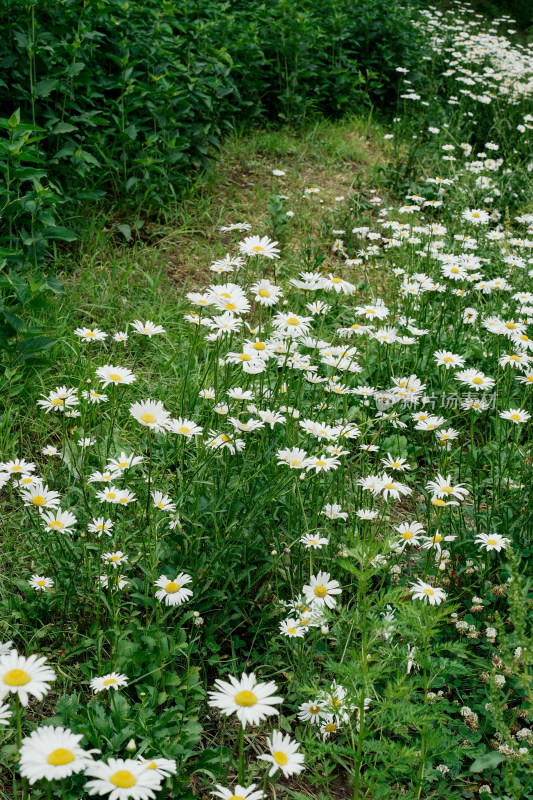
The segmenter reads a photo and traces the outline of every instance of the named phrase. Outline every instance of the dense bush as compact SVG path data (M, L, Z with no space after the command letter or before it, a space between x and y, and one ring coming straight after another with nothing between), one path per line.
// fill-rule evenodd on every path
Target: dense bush
M40 147L50 172L76 198L96 198L104 188L127 194L137 201L151 200L161 204L184 182L189 168L204 168L215 147L236 118L296 119L316 110L332 115L392 96L396 83L395 67L408 59L416 34L406 11L390 0L379 3L305 0L296 7L288 0L277 0L273 3L182 0L178 3L149 0L137 4L121 0L38 0L26 3L11 3L1 18L5 35L0 45L0 105L11 112L20 106L22 122L40 126L43 130Z

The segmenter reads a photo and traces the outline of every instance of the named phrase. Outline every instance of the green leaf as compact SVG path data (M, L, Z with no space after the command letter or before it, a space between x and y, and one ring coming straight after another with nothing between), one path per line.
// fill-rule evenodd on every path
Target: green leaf
M50 78L49 79L45 79L39 82L34 86L33 93L35 97L47 97L50 93L56 89L58 84L58 80Z
M491 769L499 765L503 761L505 760L505 756L496 751L492 751L474 761L470 767L470 772L480 772L486 769Z
M19 352L24 355L48 349L53 346L53 345L57 340L51 337L43 336L35 336L21 342L19 346Z
M77 130L77 127L71 124L63 122L60 122L52 128L51 133L55 135L65 133L69 133Z
M127 241L130 241L132 237L132 233L131 228L129 225L125 224L121 224L117 226Z
M69 228L62 226L46 226L42 232L42 237L46 239L55 239L65 241L74 241L77 239L77 235Z
M20 122L20 109L19 107L12 115L8 120L8 125L12 128L14 128L18 126Z
M44 285L48 288L55 294L60 295L65 294L65 289L62 283L54 276L48 275L44 280Z

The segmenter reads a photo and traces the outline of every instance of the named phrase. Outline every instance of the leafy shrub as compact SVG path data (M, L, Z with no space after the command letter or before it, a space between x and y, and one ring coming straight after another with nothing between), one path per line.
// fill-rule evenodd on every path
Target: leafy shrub
M305 0L296 9L288 0L277 0L271 4L233 0L223 3L183 1L179 3L148 0L138 4L115 0L67 0L59 4L50 0L38 0L32 3L11 5L2 20L6 34L0 46L0 61L5 77L0 80L0 101L7 107L20 104L23 121L36 123L43 128L42 148L55 177L60 177L74 199L98 198L103 187L162 204L183 184L187 170L205 167L223 135L237 118L299 119L316 110L332 115L352 110L356 104L390 100L397 85L395 67L409 59L417 35L406 9L399 9L392 0L379 3Z

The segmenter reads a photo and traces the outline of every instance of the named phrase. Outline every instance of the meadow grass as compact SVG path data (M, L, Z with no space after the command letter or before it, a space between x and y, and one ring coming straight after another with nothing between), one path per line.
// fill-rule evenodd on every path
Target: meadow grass
M47 361L6 366L0 444L3 517L0 639L0 751L3 796L77 798L86 794L110 795L111 800L216 796L226 800L271 798L527 798L532 796L531 569L533 518L531 500L532 326L532 193L528 55L473 22L470 38L460 35L466 23L428 13L424 33L428 45L427 96L417 96L405 78L394 123L380 125L369 115L304 128L240 132L225 143L215 170L157 218L124 207L87 217L76 248L58 250L53 271L66 288L34 320L57 340ZM478 46L505 77L497 78L479 66ZM453 68L458 53L478 81Z

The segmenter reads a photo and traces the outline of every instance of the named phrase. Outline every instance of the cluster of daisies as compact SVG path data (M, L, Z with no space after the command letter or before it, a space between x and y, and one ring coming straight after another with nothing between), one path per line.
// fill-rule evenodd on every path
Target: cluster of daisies
M118 332L83 326L72 331L76 347L90 351L85 378L56 386L36 400L51 440L31 462L20 456L0 463L0 487L10 508L20 507L36 539L97 541L98 565L91 579L115 601L140 573L128 545L163 523L170 542L179 540L187 496L170 487L168 453L193 482L200 465L206 486L215 474L243 474L251 463L266 481L277 481L299 510L288 526L306 575L299 595L279 598L279 633L290 653L311 653L316 636L328 637L342 602L353 603L353 591L330 576L331 559L351 557L345 543L361 545L362 562L405 591L405 598L431 607L453 599L454 581L484 583L494 557L514 545L501 508L520 507L531 483L530 421L533 380L533 255L533 214L523 213L510 220L497 207L510 173L497 141L487 141L477 150L453 137L446 126L428 128L441 157L439 172L420 179L417 190L391 206L372 189L357 227L333 229L331 247L324 268L307 269L282 278L276 267L284 254L278 242L254 233L246 221L223 226L221 234L236 234L234 251L212 261L208 286L186 294L188 304L180 321L195 368L182 378L193 398L187 416L178 395L162 399L143 396L143 341L170 339L163 325L138 319ZM81 735L62 727L40 726L20 742L20 775L31 783L86 775L85 791L119 800L151 798L176 771L176 762L162 757L99 760L97 751L84 749ZM454 79L465 97L486 106L496 96L513 104L533 93L532 59L495 32L484 33L435 9L422 14L433 47L449 62L445 77ZM278 714L281 701L276 684L246 674L217 680L208 703L226 716L235 715L243 731ZM373 701L334 682L299 706L298 716L325 741L360 726ZM17 712L33 697L42 701L56 675L43 658L22 656L8 644L0 647L0 725L10 726L14 711L4 699L15 697ZM191 600L193 579L184 563L172 571L149 562L153 599L172 609ZM273 729L258 760L268 762L269 777L298 775L304 768L304 756L292 736ZM28 581L39 596L73 590L56 584L46 548L39 548L39 570ZM241 774L233 787L217 786L214 795L224 800L261 800L265 793L253 784L244 787ZM112 672L91 679L93 693L127 690L129 676ZM456 632L472 639L481 637L477 626L453 614ZM309 210L319 202L320 186L308 186L299 197ZM481 471L476 461L480 443L491 446L494 460ZM395 608L383 617L383 639L393 638ZM275 169L280 199L289 198L285 170ZM406 70L400 67L405 85L404 99L417 102ZM484 602L475 594L467 611L483 617ZM418 668L413 647L407 647L407 674ZM59 494L62 470L77 490ZM116 444L128 435L139 443L133 448ZM484 638L494 644L497 629L487 626ZM533 116L524 115L523 133L533 129Z
M19 742L19 771L22 778L27 780L30 786L39 781L61 781L74 775L83 774L87 779L83 789L90 795L109 796L110 800L149 800L160 790L168 777L177 774L176 760L160 757L115 758L99 759L100 751L96 749L84 749L83 736L61 726L41 725ZM7 703L1 703L6 697L15 697L18 714L21 708L26 708L31 698L41 701L48 693L56 675L44 657L20 655L8 642L0 645L0 726L7 726L14 714ZM217 680L213 691L209 693L209 705L220 710L226 716L235 713L243 730L249 725L256 725L279 712L276 706L283 702L274 683L259 683L253 674L244 673L240 680L230 675L229 681ZM304 756L299 750L299 744L288 735L274 729L266 740L267 752L257 758L270 764L269 778L279 771L285 777L301 773L304 768ZM96 692L127 687L128 682L126 676L116 673L91 681L91 687ZM217 785L214 796L230 798L240 791L239 786L232 789ZM253 784L244 791L249 793L256 788ZM263 798L264 792L255 792L256 798Z
M140 756L135 759L121 759L110 757L106 760L100 760L96 757L101 751L84 749L82 742L83 736L61 726L41 725L20 741L18 769L22 778L27 780L30 786L39 781L61 781L74 775L83 774L89 779L83 788L91 795L109 795L110 800L126 800L131 797L137 800L152 799L168 777L176 773L177 768L175 760L159 757L151 759ZM21 708L26 708L31 698L41 701L48 693L56 675L44 657L20 655L8 642L0 645L0 703L7 697L14 697L18 715ZM125 677L113 673L91 683L92 688L96 691L127 685ZM0 705L0 725L8 726L14 713L6 702Z

